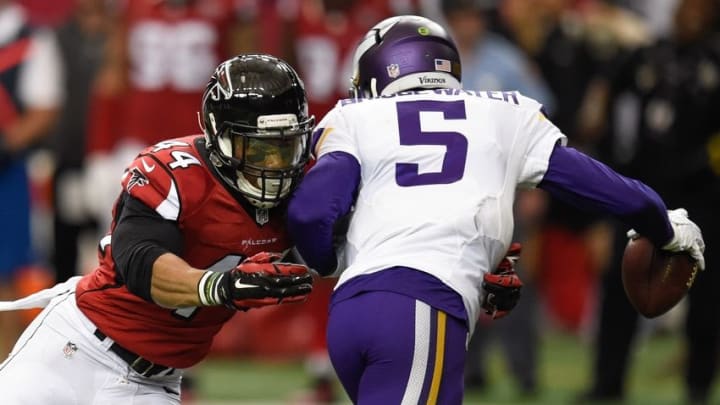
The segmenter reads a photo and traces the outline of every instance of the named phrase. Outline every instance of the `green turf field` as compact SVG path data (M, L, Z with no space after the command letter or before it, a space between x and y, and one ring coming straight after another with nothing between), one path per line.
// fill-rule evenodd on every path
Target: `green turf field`
M490 372L491 384L487 391L482 392L472 391L466 392L466 404L570 404L589 381L591 353L588 346L575 337L551 332L543 337L541 353L540 369L541 389L534 398L522 398L517 395L513 380L507 377L503 360L497 350L491 357ZM307 381L301 362L272 363L243 359L215 359L207 361L197 368L198 386L202 404L292 404L289 398L296 392L306 387ZM624 404L639 405L657 405L684 404L682 385L682 342L677 336L668 335L642 339L638 344L627 384L629 394ZM720 383L716 383L711 404L720 404ZM345 397L344 403L349 403Z

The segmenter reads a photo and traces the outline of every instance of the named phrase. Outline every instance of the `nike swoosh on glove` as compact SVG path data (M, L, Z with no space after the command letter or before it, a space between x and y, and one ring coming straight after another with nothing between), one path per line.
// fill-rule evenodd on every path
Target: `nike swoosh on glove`
M207 271L200 280L198 286L198 293L201 303L206 306L215 305L224 305L228 308L245 311L252 308L305 301L312 290L312 277L307 266L300 264L279 262L280 254L268 252L262 252L246 259L234 268L226 272L217 272Z

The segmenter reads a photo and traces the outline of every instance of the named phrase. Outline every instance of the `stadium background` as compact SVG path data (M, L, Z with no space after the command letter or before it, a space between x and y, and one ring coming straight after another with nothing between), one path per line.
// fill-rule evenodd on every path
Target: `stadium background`
M523 270L536 295L530 303L537 307L533 322L538 326L537 388L526 393L513 377L500 346L496 342L489 347L487 383L481 388L469 387L466 403L512 403L553 404L574 402L591 383L595 332L598 327L603 274L612 259L612 227L603 221L578 213L570 223L552 221L554 207L548 208L542 197L532 196L524 200L527 223ZM297 67L306 84L313 114L319 117L346 94L350 52L357 40L372 24L391 14L419 13L445 23L441 0L366 0L362 1L278 0L199 1L193 6L201 8L228 4L232 12L234 50L268 52L287 59ZM314 403L311 398L315 359L322 356L323 310L332 282L324 282L309 305L257 310L236 316L216 339L211 357L192 371L196 382L193 402L201 404ZM480 0L475 2L484 14L486 30L522 45L523 34L510 30L508 19L526 19L528 14L551 10L558 15L619 49L632 49L669 35L676 0L637 1L563 0ZM686 342L681 333L686 306L684 302L670 313L653 321L641 320L640 331L633 345L626 385L626 404L684 404L683 365ZM33 230L37 256L36 265L22 272L17 295L39 288L69 273L58 268L56 249L64 249L52 235L56 187L52 182L58 166L58 129L34 149L30 163L33 183ZM598 125L609 113L576 109L571 112L562 109L579 100L571 88L573 77L567 77L567 87L555 86L529 48L518 45L522 57L514 60L529 64L523 72L540 83L538 95L558 118L553 120L575 141L577 146L602 157L612 156L619 165L626 150L616 144L608 146L607 129ZM88 4L108 22L107 38L136 3L159 3L164 0L93 1L89 0L22 0L35 26L59 29ZM82 117L88 127L84 145L74 147L87 158L99 151L112 151L122 134L112 131L114 103L123 102L102 95L90 94L92 103ZM597 96L593 78L603 78L609 62L601 57L608 48L591 48L593 56L566 67L581 77L583 100ZM77 241L80 252L73 271L79 273L92 270L100 218L84 223ZM720 403L720 392L715 382L710 403ZM566 123L567 116L581 117L587 125ZM158 139L185 135L181 133L154 134ZM166 1L182 8L193 1ZM476 83L499 85L480 77ZM340 402L347 401L336 387ZM561 68L550 73L562 74Z

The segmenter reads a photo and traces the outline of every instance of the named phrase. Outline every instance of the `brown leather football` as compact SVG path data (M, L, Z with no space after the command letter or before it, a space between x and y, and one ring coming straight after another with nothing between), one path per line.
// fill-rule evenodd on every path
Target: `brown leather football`
M694 260L687 253L671 253L655 247L651 241L643 237L629 241L625 249L622 261L622 279L625 291L630 301L637 311L646 317L651 318L665 313L677 304L687 293L693 283L699 268Z

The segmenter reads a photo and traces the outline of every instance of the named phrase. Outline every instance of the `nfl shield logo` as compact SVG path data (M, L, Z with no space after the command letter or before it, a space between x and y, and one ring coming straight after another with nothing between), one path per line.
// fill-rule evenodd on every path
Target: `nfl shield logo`
M75 344L71 342L67 342L65 346L63 348L63 353L65 358L70 358L77 351L77 347Z
M263 225L269 222L269 213L268 209L262 208L256 208L255 213L255 219L257 224L259 225Z
M391 64L387 66L387 72L389 77L392 78L396 78L398 77L400 73L400 69L398 64Z

